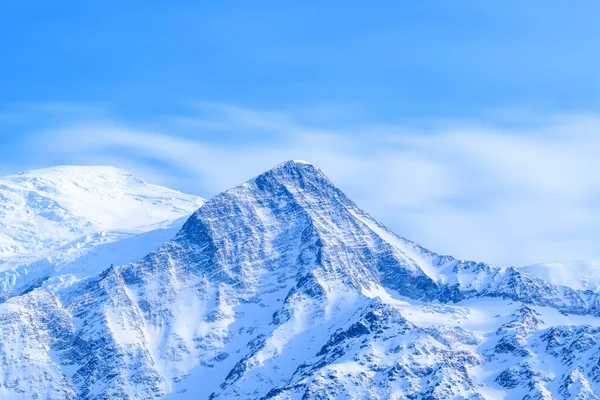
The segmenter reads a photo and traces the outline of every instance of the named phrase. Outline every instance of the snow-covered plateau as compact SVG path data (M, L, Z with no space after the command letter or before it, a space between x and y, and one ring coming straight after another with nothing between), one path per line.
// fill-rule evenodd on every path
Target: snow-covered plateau
M121 170L107 167L56 167L0 179L0 399L342 399L597 399L600 395L600 295L596 290L600 281L593 261L579 278L560 279L577 275L578 263L502 268L434 253L390 231L358 207L312 164L291 160L207 201L146 183Z

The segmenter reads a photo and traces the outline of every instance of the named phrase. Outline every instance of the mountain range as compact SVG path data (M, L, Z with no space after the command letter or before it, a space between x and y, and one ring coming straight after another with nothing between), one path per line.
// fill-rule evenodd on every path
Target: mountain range
M107 167L59 167L0 178L0 399L525 399L598 399L600 392L600 296L593 262L588 262L584 278L560 279L576 274L576 264L543 264L521 268L502 267L440 255L394 233L357 206L316 167L303 161L289 161L208 200L147 184L123 170Z

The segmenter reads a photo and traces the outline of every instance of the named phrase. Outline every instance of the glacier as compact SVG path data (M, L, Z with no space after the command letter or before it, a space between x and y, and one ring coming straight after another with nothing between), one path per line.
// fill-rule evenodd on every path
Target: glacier
M112 177L76 181L89 183L84 196L68 188L69 202L43 184L22 182L12 176L3 197L5 215L15 221L23 215L44 234L57 215L77 232L47 240L47 246L27 227L3 247L8 271L0 313L0 398L18 399L468 399L597 399L600 392L600 295L583 285L562 285L526 268L502 267L440 255L390 231L355 204L316 167L304 161L289 161L206 201L142 184L125 172L111 172ZM31 213L11 213L9 208L14 201L15 181L53 195L46 197L64 209L47 215L45 203L36 200ZM128 193L126 205L132 196L161 207L153 221L133 218L127 227L125 214L115 214L119 199L114 193ZM82 241L97 242L103 231L106 238L127 230L131 236L96 245L70 258L65 255ZM108 267L111 246L133 250ZM170 228L173 238L153 234L156 224ZM99 212L97 218L80 218L84 206ZM106 207L86 205L94 197L114 204ZM195 210L183 224L178 218L193 205ZM70 188L68 176L58 186ZM112 182L124 182L113 192ZM13 277L30 276L37 278L20 280ZM144 248L149 241L158 248Z
M67 284L79 279L96 275L112 265L121 265L138 260L175 235L190 214L203 204L204 199L159 186L146 183L125 170L104 166L61 166L25 172L0 178L0 301L37 286Z

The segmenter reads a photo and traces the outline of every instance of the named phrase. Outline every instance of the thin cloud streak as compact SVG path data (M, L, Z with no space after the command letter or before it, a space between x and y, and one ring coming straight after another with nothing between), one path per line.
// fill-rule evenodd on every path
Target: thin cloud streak
M91 161L127 167L144 178L208 197L247 180L287 159L305 159L319 166L339 186L369 212L400 234L436 251L464 258L519 265L558 259L580 259L600 256L600 211L596 205L600 196L600 158L599 118L588 115L555 116L503 126L447 122L435 128L420 131L401 126L364 125L350 129L323 128L300 120L289 113L269 112L228 106L203 104L196 135L183 135L179 132L194 125L194 118L189 116L162 131L153 132L125 124L89 122L38 134L39 145L73 162ZM244 134L255 135L252 141L228 141L222 137ZM209 132L221 134L221 140L211 139Z

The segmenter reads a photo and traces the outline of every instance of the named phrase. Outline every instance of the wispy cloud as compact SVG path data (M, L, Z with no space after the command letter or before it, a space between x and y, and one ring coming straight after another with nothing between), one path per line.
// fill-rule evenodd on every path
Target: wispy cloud
M600 211L597 206L600 195L600 135L600 118L590 115L537 116L504 118L502 124L443 121L428 129L416 129L406 126L366 124L334 129L331 123L319 124L323 116L311 118L304 113L269 112L225 105L196 104L197 115L171 118L157 130L144 129L135 124L111 121L62 124L62 128L41 132L36 138L36 145L70 163L96 163L115 164L132 170L148 180L209 196L242 182L286 159L305 159L321 167L327 175L369 212L399 233L439 252L504 264L523 264L556 259L592 258L600 255Z

